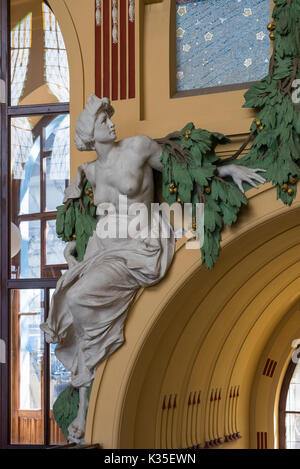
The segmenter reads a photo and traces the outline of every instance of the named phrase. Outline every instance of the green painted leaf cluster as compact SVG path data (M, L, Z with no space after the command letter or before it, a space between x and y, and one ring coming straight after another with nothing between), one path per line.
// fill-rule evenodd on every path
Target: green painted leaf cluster
M275 6L273 10L273 19L276 26L274 33L275 37L274 46L274 67L270 71L269 75L251 87L245 94L245 102L244 107L257 109L256 119L261 122L264 130L258 131L248 154L238 162L253 168L261 168L266 170L264 177L277 187L277 197L286 204L290 205L295 197L297 188L291 181L300 177L300 114L299 107L292 102L292 94L294 90L292 85L293 81L300 78L300 0L275 0ZM254 122L251 127L251 131L255 130L257 126ZM287 187L291 190L287 193Z
M193 124L189 122L181 131L175 132L179 135L175 142L183 149L187 147L192 157L189 164L179 162L164 149L161 159L164 167L162 179L163 196L171 206L178 198L184 203L192 203L194 208L199 201L199 188L203 195L205 204L204 217L204 244L202 248L202 261L206 264L207 268L212 269L219 256L221 235L224 225L231 225L236 222L238 214L242 206L247 204L247 199L235 185L230 178L223 181L215 177L217 173L217 163L219 159L215 153L216 144L224 144L229 141L224 135L201 129L196 129ZM170 183L175 183L178 190L177 194L169 193ZM189 139L184 138L186 130L190 130ZM211 189L209 195L205 191L206 187Z
M54 403L53 408L53 412L54 418L57 423L61 429L65 437L68 438L68 428L77 415L79 404L79 390L70 385L63 391L59 395ZM92 383L88 389L88 400L90 397L91 390L92 388Z
M79 199L70 200L70 203L57 207L56 227L56 231L59 238L66 242L70 241L75 238L76 240L76 249L77 253L76 257L78 261L83 260L89 238L92 236L97 224L96 213L96 207L91 203L92 197L86 194L86 192L91 189L91 185L87 182L84 187L83 192L84 195Z

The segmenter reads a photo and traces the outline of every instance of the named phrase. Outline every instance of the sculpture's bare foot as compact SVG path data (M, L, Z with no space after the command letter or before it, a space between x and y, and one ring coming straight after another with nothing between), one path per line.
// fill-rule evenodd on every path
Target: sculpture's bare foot
M85 421L86 420L81 417L77 416L69 426L68 429L69 434L68 437L68 442L71 443L76 443L81 444L79 443L84 443L85 425Z
M80 387L79 390L79 406L77 416L69 426L68 429L68 443L76 443L80 444L84 443L85 426L86 420L86 413L88 405L87 387Z

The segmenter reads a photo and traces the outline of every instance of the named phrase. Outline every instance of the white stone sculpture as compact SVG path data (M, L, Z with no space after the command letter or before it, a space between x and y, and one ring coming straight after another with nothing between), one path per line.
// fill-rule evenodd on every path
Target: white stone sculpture
M174 235L171 229L169 238L144 236L115 238L102 238L98 228L89 240L83 262L78 262L73 255L76 242L72 241L66 245L65 256L70 268L59 280L52 298L48 321L40 326L45 333L47 342L57 344L55 353L57 357L72 374L72 386L79 389L80 403L77 417L69 426L69 441L81 442L84 438L87 403L87 390L100 363L107 358L124 343L123 328L128 308L139 288L155 284L164 276L170 265L174 252ZM80 197L82 190L82 172L84 172L93 189L94 203L99 209L103 203L112 203L117 209L117 222L125 216L129 222L130 215L122 215L119 203L120 195L127 196L127 202L129 207L136 203L143 203L149 208L154 199L154 186L152 169L162 171L163 167L160 159L162 151L158 143L146 136L136 136L116 142L115 128L111 118L114 111L108 98L100 99L92 94L77 122L75 140L78 150L96 150L98 157L95 161L81 165L78 169L75 179L65 191L64 201ZM220 177L230 175L242 191L242 181L247 181L255 187L254 181L265 182L254 170L229 164L219 168ZM168 220L160 215L158 222L161 228L169 228ZM145 228L150 220L145 219Z

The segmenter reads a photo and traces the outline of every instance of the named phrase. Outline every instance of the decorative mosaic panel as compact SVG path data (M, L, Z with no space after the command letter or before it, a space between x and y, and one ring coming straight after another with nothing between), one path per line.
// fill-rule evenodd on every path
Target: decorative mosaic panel
M268 74L268 67L270 55L270 41L266 25L270 22L271 13L270 8L270 0L177 0L176 5L177 65L177 91L219 86L256 81L261 79Z

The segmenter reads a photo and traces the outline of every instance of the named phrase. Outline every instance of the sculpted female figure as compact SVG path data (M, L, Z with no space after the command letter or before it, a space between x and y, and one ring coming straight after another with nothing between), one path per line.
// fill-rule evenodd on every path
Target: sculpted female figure
M129 236L101 237L101 228L89 240L83 262L77 262L74 256L75 241L68 243L64 253L70 269L58 281L51 305L48 321L41 326L49 343L57 343L56 352L57 357L72 374L72 386L79 388L80 402L77 418L69 426L69 441L80 441L84 435L87 404L87 391L98 365L123 344L123 327L127 310L139 288L155 284L164 276L172 260L174 252L174 237L171 229L169 237ZM120 222L125 217L129 221L131 215L121 213L119 202L120 196L127 197L127 203L129 207L136 203L143 203L150 211L150 206L154 199L154 189L152 169L163 170L160 159L162 150L159 144L146 136L136 136L116 142L116 132L111 117L114 111L107 98L100 99L92 94L77 122L75 142L79 150L96 150L98 157L94 162L82 164L78 169L76 178L65 191L64 203L71 198L79 198L82 190L82 172L93 187L94 203L100 210L102 203L111 203L117 208L116 221ZM246 180L255 186L254 180L261 182L265 181L255 171L241 166L225 165L218 170L221 176L230 175L238 186L242 188L241 183ZM160 226L169 224L162 216ZM144 220L146 228L149 219ZM106 213L103 218L111 216ZM143 225L139 232L143 232Z

